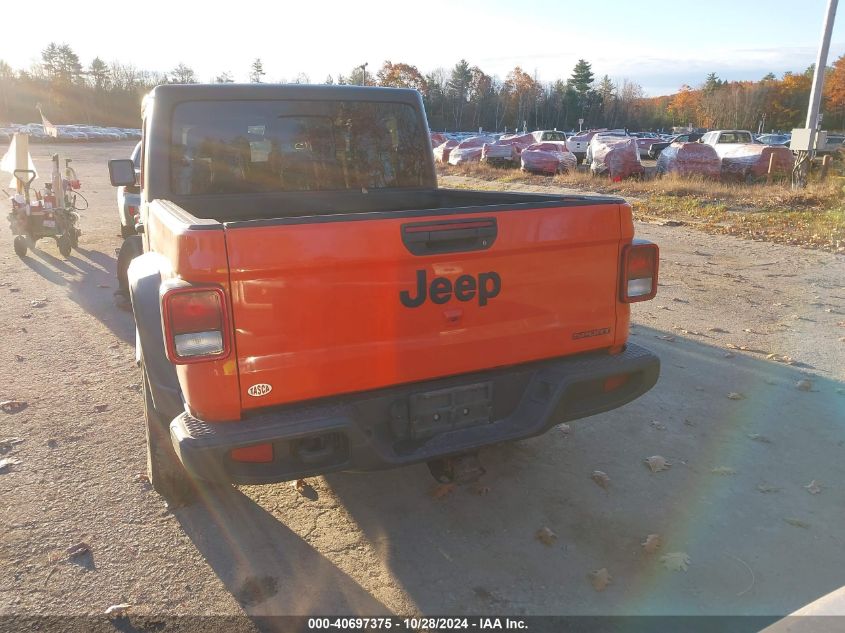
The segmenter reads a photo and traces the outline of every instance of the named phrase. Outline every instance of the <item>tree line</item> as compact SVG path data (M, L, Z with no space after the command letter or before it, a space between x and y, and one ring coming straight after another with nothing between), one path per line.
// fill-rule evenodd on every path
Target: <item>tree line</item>
M604 127L663 131L674 126L783 130L804 126L813 68L800 73L786 72L780 79L770 73L757 81L723 81L713 72L697 88L685 84L674 96L646 97L640 84L627 79L615 81L608 76L596 77L588 60L579 59L567 78L545 82L517 65L503 80L462 59L450 69L438 68L426 74L410 63L386 61L374 72L361 65L344 74L326 77L323 83L414 88L422 94L431 128L440 131L476 130L505 131L557 128L563 130ZM54 123L84 123L138 127L141 99L151 88L161 83L198 83L196 71L181 62L168 72L141 70L130 64L106 63L97 56L85 67L69 45L51 43L41 52L41 60L28 69L15 69L0 59L0 122L31 122L37 119L37 103ZM826 70L823 126L829 129L845 129L845 54ZM260 83L266 80L262 59L254 59L249 69L250 82ZM209 80L220 83L233 82L231 72L221 72ZM307 75L302 72L288 82L313 83Z

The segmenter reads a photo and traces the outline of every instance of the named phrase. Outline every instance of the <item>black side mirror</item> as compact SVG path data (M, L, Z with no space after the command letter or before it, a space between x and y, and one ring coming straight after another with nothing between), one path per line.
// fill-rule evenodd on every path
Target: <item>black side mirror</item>
M134 163L131 159L115 159L108 162L110 181L113 186L134 186L136 183L136 175Z

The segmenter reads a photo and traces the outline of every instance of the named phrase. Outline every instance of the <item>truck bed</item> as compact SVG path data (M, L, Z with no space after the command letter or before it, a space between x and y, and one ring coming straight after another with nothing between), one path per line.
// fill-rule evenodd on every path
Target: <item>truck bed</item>
M190 196L174 197L172 207L180 207L182 218L190 224L209 225L208 220L225 223L294 218L304 221L317 221L314 216L327 217L342 215L372 214L370 218L383 214L393 218L400 212L408 216L435 212L456 213L549 207L574 207L601 204L622 204L622 199L610 197L540 194L441 189L381 190L369 192L322 192L318 197L310 192L236 195L232 196Z

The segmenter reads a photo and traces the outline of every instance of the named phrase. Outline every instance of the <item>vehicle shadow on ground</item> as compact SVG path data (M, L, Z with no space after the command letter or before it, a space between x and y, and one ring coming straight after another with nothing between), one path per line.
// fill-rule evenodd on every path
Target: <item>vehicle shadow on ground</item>
M102 252L78 248L73 250L68 258L61 258L50 252L51 246L44 240L38 243L36 248L28 250L28 255L21 259L29 268L53 284L67 288L69 297L87 312L104 324L115 335L127 343L134 344L134 324L130 313L118 307L112 293L117 289L116 272L116 259Z
M651 392L622 408L525 441L488 448L480 453L487 472L479 485L458 486L442 497L431 494L437 487L424 465L364 474L338 473L313 480L320 498L292 500L298 534L262 507L263 499L287 499L291 487L262 493L260 504L238 490L176 513L184 528L217 575L251 615L295 613L373 614L402 607L377 601L362 586L372 586L373 565L357 564L351 577L323 555L350 557L363 548L374 554L379 569L422 614L716 614L783 615L845 584L845 550L841 528L841 509L845 503L845 399L842 382L815 376L807 392L795 387L804 376L799 369L695 341L637 325L632 341L654 349L662 359L662 378ZM588 574L605 567L614 580L603 592L594 591ZM265 576L276 579L275 594L250 607L250 595L261 594ZM643 460L659 454L672 466L653 473ZM649 555L641 545L649 534L660 534L661 548ZM597 469L610 477L606 489L590 478ZM547 545L536 537L543 527L555 533Z
M389 613L387 608L363 589L360 585L262 507L234 487L203 494L201 500L189 507L175 510L175 514L182 527L228 590L250 616L257 618L267 615L309 615L336 612L363 615L385 615ZM258 620L260 630L274 631L275 623Z

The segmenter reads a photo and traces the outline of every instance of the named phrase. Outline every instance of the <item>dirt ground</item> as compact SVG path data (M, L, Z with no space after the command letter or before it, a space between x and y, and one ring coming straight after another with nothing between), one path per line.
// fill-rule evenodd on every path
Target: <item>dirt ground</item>
M785 614L845 584L845 260L832 254L698 233L689 228L638 224L637 234L661 244L661 285L657 300L635 306L632 340L655 350L662 359L662 378L649 394L619 410L577 422L539 438L485 450L483 488L460 487L439 499L431 496L435 485L424 465L371 474L335 474L310 480L303 496L288 484L239 488L171 512L138 476L145 468L140 377L135 365L132 315L115 305L115 250L120 244L114 191L107 182L106 159L129 156L131 143L57 146L73 159L91 206L83 215L81 247L65 260L47 240L22 260L14 254L9 229L0 229L0 400L21 399L29 405L18 413L0 413L0 433L2 457L20 460L0 471L0 614L96 614L119 602L146 614L488 614ZM613 580L603 592L594 589L587 574L605 567ZM91 552L57 562L54 555L83 540ZM45 175L52 146L33 146L35 162ZM659 454L672 466L653 474L643 460ZM649 554L641 545L651 533L660 535L660 548ZM597 469L610 478L605 489L590 478ZM557 535L546 545L535 536L544 527Z

